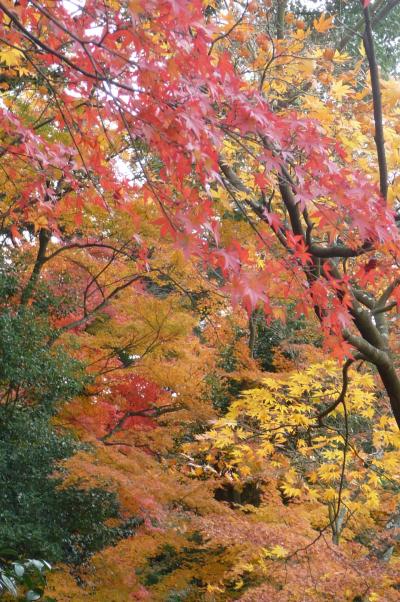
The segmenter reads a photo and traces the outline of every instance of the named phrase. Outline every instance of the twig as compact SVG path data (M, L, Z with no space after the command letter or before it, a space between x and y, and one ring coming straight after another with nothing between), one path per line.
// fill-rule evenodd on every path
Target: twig
M242 21L247 11L248 5L248 0L247 1L243 12L237 21L230 27L228 31L223 34L219 35L216 39L212 41L210 48L208 52L208 55L210 55L212 51L215 44L221 40L229 36L232 32Z
M348 378L348 372L350 367L355 360L352 358L346 361L343 366L342 371L343 378L342 383L342 388L340 393L336 400L322 412L317 417L320 424L323 418L327 416L333 411L342 403L343 403L347 392L349 379Z

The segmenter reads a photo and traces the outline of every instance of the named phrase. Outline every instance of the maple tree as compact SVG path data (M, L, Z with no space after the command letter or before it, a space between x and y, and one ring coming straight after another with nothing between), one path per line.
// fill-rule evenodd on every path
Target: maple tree
M49 581L49 595L61 600L139 599L169 600L294 599L397 600L398 488L400 402L397 338L400 282L398 212L399 82L380 78L372 28L383 23L397 3L360 3L356 29L364 32L350 54L335 32L341 18L330 5L304 20L282 1L258 3L145 0L68 1L4 0L0 2L0 110L1 316L1 411L1 449L29 468L13 486L20 524L17 554L22 558L41 555L58 564ZM43 500L66 517L63 533L41 513L36 530L27 519L27 507ZM40 470L21 456L29 421L47 455ZM45 595L39 587L24 594L28 600ZM74 445L64 431L70 431L79 442Z

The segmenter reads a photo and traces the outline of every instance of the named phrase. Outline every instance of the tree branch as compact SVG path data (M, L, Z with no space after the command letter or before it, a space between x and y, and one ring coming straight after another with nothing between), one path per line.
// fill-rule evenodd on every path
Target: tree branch
M232 32L242 21L247 11L248 7L248 0L246 2L246 3L245 7L241 15L238 19L225 33L220 35L211 42L210 48L207 55L211 55L213 49L216 43L229 36Z
M400 4L400 0L379 0L374 8L374 11L371 15L371 22L372 26L379 24L389 13L389 12L399 4ZM362 31L364 23L364 18L361 18L355 26L353 30L348 33L342 39L337 49L342 52L349 43L353 39L354 35Z
M366 340L365 338L353 334L347 329L343 329L343 335L346 341L347 341L354 347L370 362L377 366L380 365L387 365L390 361L387 353L377 348Z
M349 370L352 364L356 360L352 359L348 359L344 364L342 368L342 388L340 393L336 400L317 416L318 422L321 424L322 419L327 416L339 406L344 400L347 393L348 385L349 380L348 375Z
M46 252L51 236L50 231L45 228L41 228L39 232L39 246L37 255L33 270L30 277L28 282L23 291L21 297L21 305L26 305L30 299L38 281L42 268L46 261Z
M183 406L180 404L168 404L163 406L148 408L141 410L133 411L129 411L124 414L118 421L115 426L110 429L100 440L104 442L108 440L112 435L118 432L123 429L123 426L127 419L131 417L141 417L156 418L162 415L169 413L175 412L183 409Z
M136 275L123 284L117 287L100 303L93 309L81 318L70 323L65 325L57 331L57 336L67 331L81 326L86 323L97 313L102 309L107 306L110 301L120 292L142 277L141 275Z
M365 25L365 30L363 38L364 47L368 61L371 80L373 103L373 108L375 128L375 136L374 136L377 152L380 182L380 191L385 202L387 201L388 183L388 175L385 146L383 123L382 101L379 77L379 72L376 60L369 8L367 5L363 10Z

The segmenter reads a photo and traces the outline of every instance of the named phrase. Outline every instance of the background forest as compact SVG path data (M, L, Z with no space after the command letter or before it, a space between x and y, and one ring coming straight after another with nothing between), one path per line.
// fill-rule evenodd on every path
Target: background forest
M0 600L63 602L196 601L383 602L400 601L400 374L399 369L400 221L400 1L337 0L297 2L282 0L0 0Z

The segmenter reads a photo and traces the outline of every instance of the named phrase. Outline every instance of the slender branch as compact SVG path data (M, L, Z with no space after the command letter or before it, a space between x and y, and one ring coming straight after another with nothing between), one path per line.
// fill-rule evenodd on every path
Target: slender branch
M355 360L352 358L345 361L342 370L342 388L339 395L336 400L317 416L319 423L321 424L322 419L327 416L339 406L344 400L347 393L348 385L349 382L348 373L351 366Z
M349 434L348 415L345 395L340 400L343 406L345 430L342 465L339 485L337 506L334 519L335 529L333 533L333 542L338 546L340 536L343 526L343 522L346 511L344 507L342 507L342 497L345 479L345 474L349 441Z
M242 21L247 11L248 7L248 0L246 2L246 3L245 7L241 15L237 21L223 34L220 35L211 42L210 48L207 55L211 55L213 49L216 43L229 36L232 32Z
M381 313L385 313L392 310L393 309L397 306L397 302L395 301L394 301L390 303L389 304L379 308L375 309L373 313L375 316L381 314Z
M309 244L308 247L309 252L316 257L321 258L329 259L330 258L349 258L358 257L371 251L373 246L368 242L356 249L340 245L334 245L328 246L318 245L314 243Z
M123 429L124 424L128 418L133 417L141 417L156 418L162 415L182 410L183 406L180 404L168 404L163 406L147 408L142 410L132 411L128 411L117 421L116 425L109 430L100 440L104 442L108 439L114 434L118 432Z
M252 195L252 191L246 186L244 184L240 178L235 174L234 170L230 167L228 163L222 159L219 160L219 165L222 172L233 187L242 192L244 192L249 195Z
M64 326L57 331L57 336L64 332L78 327L83 325L89 321L93 316L107 306L112 299L119 293L125 289L129 286L134 282L138 280L143 276L140 275L135 275L126 282L119 286L114 289L105 299L89 312L81 318L74 321Z
M388 183L388 173L385 148L385 144L383 124L383 118L382 101L379 77L379 71L376 59L374 45L369 8L367 5L363 10L365 25L365 30L363 40L365 50L368 61L371 80L373 103L373 108L375 128L375 136L374 136L377 152L380 181L380 191L385 202L387 201Z
M122 248L126 247L128 243L124 243L123 247L119 249L110 244L96 242L98 243L72 243L59 248L49 255L45 257L45 262L49 261L61 253L70 250L77 249L96 248L100 248L107 249L112 251L116 254L125 256L125 257L133 259L132 253L124 252Z
M379 308L384 306L387 302L394 291L400 284L400 278L396 278L383 292L377 302L376 307Z
M133 87L103 75L98 72L92 73L79 65L73 62L66 56L46 44L27 29L22 24L18 19L14 12L8 9L4 4L0 2L0 8L9 18L18 30L36 46L57 58L63 63L67 65L72 69L84 76L96 82L106 82L116 86L116 87L132 93L137 93L137 89L133 88Z
M371 15L371 22L372 26L379 24L396 6L400 4L400 0L379 0L374 8L374 11ZM364 19L362 17L355 26L354 29L350 30L342 39L338 47L339 52L342 52L347 45L352 41L354 35L358 35L361 31L363 27L364 23Z

